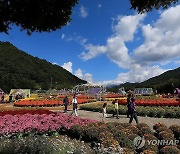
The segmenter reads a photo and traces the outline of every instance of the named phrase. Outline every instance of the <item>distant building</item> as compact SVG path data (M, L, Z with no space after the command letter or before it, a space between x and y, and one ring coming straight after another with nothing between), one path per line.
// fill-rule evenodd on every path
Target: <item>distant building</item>
M118 92L122 95L126 95L126 93L124 87L122 87L118 89Z
M154 93L152 88L137 88L134 90L134 94L137 95L153 95Z
M10 94L12 94L15 98L17 94L18 95L19 93L20 97L21 95L23 99L24 98L30 97L30 89L11 89Z

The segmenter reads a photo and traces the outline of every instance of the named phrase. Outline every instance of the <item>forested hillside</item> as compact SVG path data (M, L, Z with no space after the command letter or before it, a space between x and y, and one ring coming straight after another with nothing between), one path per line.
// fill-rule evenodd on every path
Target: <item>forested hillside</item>
M86 81L80 79L61 67L56 65L51 64L51 63L46 61L30 55L18 49L10 43L8 42L0 42L0 88L7 92L12 88L16 88L45 89L55 88L59 89L64 88L69 88L80 83L86 83Z
M143 82L139 83L127 83L116 86L113 87L108 90L113 91L119 91L117 90L121 87L124 87L126 91L127 90L131 89L132 91L135 88L148 88L150 87L157 91L159 93L172 93L174 92L174 88L180 88L180 66L179 68L172 70L170 70L160 75L149 79Z

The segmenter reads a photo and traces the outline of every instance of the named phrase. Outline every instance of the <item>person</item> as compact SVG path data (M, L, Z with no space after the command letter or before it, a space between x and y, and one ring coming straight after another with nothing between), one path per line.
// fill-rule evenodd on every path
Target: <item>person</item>
M70 115L73 115L78 116L77 111L77 105L78 101L77 103L77 98L75 94L72 100L73 108L72 114Z
M12 102L12 97L13 97L11 93L9 96L9 102Z
M107 116L106 109L107 103L105 103L104 102L102 111L103 117L104 118L108 117Z
M131 93L129 93L127 99L127 118L129 118L130 114L130 105L131 97Z
M1 103L4 103L4 93L2 93L1 99Z
M67 96L63 99L64 109L64 113L68 112L67 111L67 108L69 104L69 101Z
M114 105L114 109L113 118L116 114L116 118L119 119L119 108L118 99L114 99L116 100L112 102Z
M131 98L130 104L129 108L130 106L130 116L129 123L133 123L132 122L134 118L135 120L138 125L138 119L135 106L135 99L134 94Z

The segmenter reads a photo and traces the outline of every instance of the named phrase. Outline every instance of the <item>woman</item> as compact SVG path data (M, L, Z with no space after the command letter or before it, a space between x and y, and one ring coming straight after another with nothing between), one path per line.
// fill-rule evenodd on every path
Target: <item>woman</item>
M138 119L135 106L135 99L134 94L131 99L129 109L130 107L130 118L129 123L132 123L133 119L133 117L138 125Z
M78 116L77 111L77 105L78 101L77 103L77 97L74 95L72 102L73 106L73 110L71 115L73 115Z

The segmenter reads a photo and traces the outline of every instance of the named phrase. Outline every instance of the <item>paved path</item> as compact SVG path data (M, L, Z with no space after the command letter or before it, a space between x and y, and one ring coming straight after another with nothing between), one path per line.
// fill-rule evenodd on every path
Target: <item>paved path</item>
M140 123L144 123L148 124L151 129L153 128L153 125L160 122L165 124L165 125L169 126L173 124L177 124L180 125L180 119L164 118L158 118L146 117L142 117L138 116L138 119ZM89 111L82 110L78 110L78 115L83 118L90 118L96 120L101 121L103 120L102 115L102 113ZM120 117L121 118L117 119L114 117L111 116L113 115L108 114L108 118L104 118L104 122L114 122L127 123L129 122L129 118L128 118L124 115L120 115ZM70 115L72 111L70 110L66 113ZM58 112L60 111L61 113L63 110L59 111L61 110L52 110ZM132 124L136 124L134 120L133 120Z

